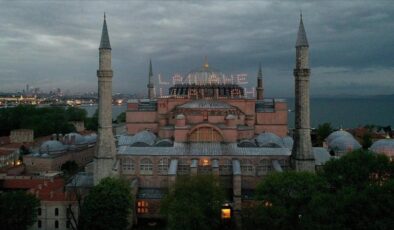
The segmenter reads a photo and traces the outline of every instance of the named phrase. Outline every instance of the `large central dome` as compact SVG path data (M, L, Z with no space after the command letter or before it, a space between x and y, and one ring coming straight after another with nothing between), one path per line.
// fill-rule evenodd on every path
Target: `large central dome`
M177 84L169 88L169 92L170 96L177 97L184 97L192 99L209 99L216 98L214 99L225 98L240 98L244 97L244 88L230 82L225 78L224 74L211 68L208 63L207 58L205 58L205 61L201 69L196 70L192 71L186 76L186 80L182 84Z
M206 57L205 58L204 63L202 67L198 69L190 71L187 75L186 78L187 79L189 84L205 85L206 84L217 84L224 83L223 80L223 76L224 74L210 67L210 66Z

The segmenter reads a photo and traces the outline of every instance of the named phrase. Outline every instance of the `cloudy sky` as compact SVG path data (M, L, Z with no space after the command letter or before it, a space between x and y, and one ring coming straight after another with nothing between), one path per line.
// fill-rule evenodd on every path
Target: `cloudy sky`
M334 95L351 94L362 95L394 93L394 5L392 1L377 0L363 1L288 1L63 1L0 1L0 91L7 92L21 91L28 84L32 87L39 87L46 91L56 88L77 92L96 91L97 85L98 50L104 10L107 14L107 20L112 48L114 76L114 92L145 94L146 90L148 62L152 57L155 78L159 73L163 79L168 79L175 73L185 74L201 66L204 56L208 56L210 65L226 74L246 73L249 77L249 87L253 87L259 61L263 67L265 93L267 97L287 97L293 95L294 79L292 75L295 52L294 48L301 9L310 46L311 78L311 95Z

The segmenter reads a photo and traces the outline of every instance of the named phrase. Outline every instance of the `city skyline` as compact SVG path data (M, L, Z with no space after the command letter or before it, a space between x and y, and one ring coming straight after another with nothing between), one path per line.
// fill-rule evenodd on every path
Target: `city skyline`
M204 56L208 56L210 65L226 74L248 74L249 87L255 87L258 64L262 63L265 94L269 97L290 97L293 93L294 46L300 10L302 10L309 41L312 45L311 54L311 96L347 94L366 95L392 93L394 67L392 42L394 35L386 32L394 29L393 18L390 14L394 7L389 1L368 1L352 2L336 1L313 3L309 1L297 2L283 1L279 3L271 1L226 2L218 1L185 2L175 1L160 2L156 1L145 2L141 1L107 3L93 1L59 2L53 3L48 1L32 2L10 2L2 1L0 46L4 53L0 62L2 84L0 91L15 91L22 88L27 84L48 91L53 88L61 88L76 93L97 90L95 71L98 67L96 62L103 12L107 13L108 26L113 52L114 85L113 92L147 94L148 70L149 61L151 57L157 86L157 74L168 80L174 74L180 73L184 75L202 65Z

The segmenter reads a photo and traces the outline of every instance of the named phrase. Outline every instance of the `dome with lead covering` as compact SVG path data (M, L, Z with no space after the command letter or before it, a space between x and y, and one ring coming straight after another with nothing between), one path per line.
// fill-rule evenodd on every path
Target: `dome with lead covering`
M333 132L325 139L327 144L328 144L329 146L330 142L339 137L354 137L349 132L342 130L338 130Z
M236 116L232 114L228 114L225 119L228 120L235 120L236 118Z
M185 119L185 116L182 114L178 114L177 116L176 114L176 119L179 120Z
M369 149L370 150L377 153L386 155L386 156L390 157L394 157L394 139L382 139L373 143Z
M66 146L65 146L60 142L56 140L50 140L42 143L39 149L39 152L42 154L53 154L65 152L67 150Z
M145 131L141 131L132 136L128 135L123 135L119 136L118 141L118 145L121 146L134 146L139 147L152 146L154 145L157 138L156 135L151 132L147 130L143 130Z
M294 142L293 138L289 136L286 136L282 138L282 141L285 147L291 150L293 147Z
M361 147L361 146L358 142L358 141L353 138L353 136L349 135L351 136L344 135L346 136L340 136L331 141L328 145L328 149L332 150L335 152L350 152L354 150L362 148Z
M255 144L254 140L245 139L240 141L239 140L238 146L241 147L257 147L256 142Z
M266 132L258 135L255 139L259 147L284 147L282 140L280 137L273 133L267 132Z
M150 146L154 145L154 144L156 140L156 135L151 132L147 130L146 130L136 133L133 137L133 144L132 142L131 146Z
M169 147L173 146L173 142L169 139L160 139L162 140L158 140L155 144L155 146L160 147Z

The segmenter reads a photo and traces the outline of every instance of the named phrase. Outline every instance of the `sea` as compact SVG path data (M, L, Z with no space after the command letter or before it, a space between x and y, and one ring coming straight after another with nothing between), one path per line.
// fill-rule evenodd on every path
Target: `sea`
M316 128L320 124L328 122L335 128L353 128L366 125L389 126L394 127L394 97L361 97L359 98L355 97L353 98L311 98L311 124L312 128ZM289 127L294 128L294 98L287 98L289 112ZM121 113L126 110L126 105L113 105L112 108L113 120ZM81 108L83 108L87 111L88 116L92 116L97 109L97 105L93 104L94 105L82 105Z

